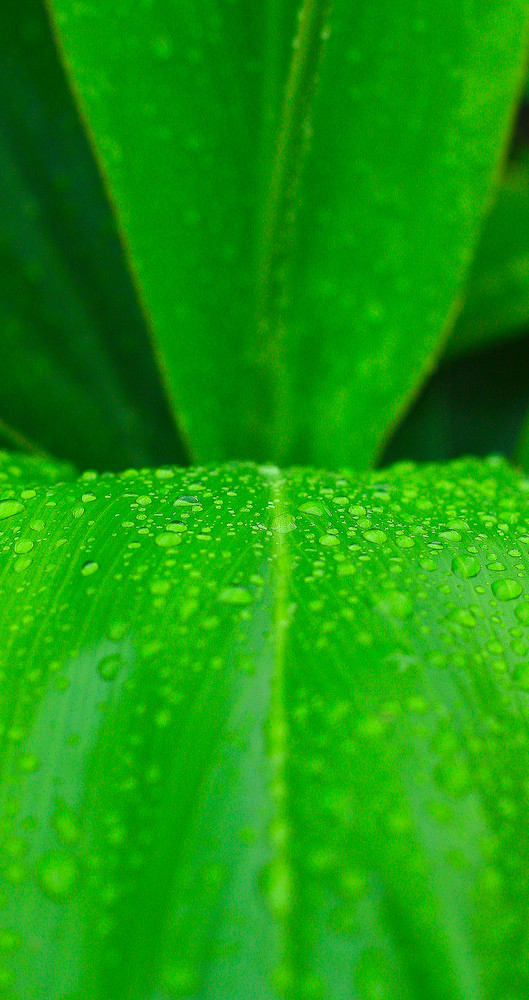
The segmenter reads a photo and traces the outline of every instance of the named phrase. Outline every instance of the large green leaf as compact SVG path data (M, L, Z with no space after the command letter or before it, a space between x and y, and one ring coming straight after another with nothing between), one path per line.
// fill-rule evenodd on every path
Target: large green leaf
M364 477L250 464L72 478L68 472L44 467L4 456L0 499L2 664L1 806L2 810L0 980L5 997L27 1000L271 999L280 995L299 1000L525 1000L529 992L529 746L527 730L529 706L529 484L498 459L416 468L408 464Z
M508 171L499 190L497 200L487 220L472 268L464 307L447 345L446 355L453 356L484 346L500 339L526 333L529 328L529 153L522 157Z
M66 60L104 170L159 348L174 407L199 460L244 458L360 467L373 460L383 440L440 351L491 194L522 76L526 45L527 0L445 0L353 5L347 0L268 1L255 7L229 2L106 0L50 0Z
M133 291L98 173L57 56L43 0L2 0L0 7L0 166L2 197L0 227L0 438L22 446L28 441L86 466L121 468L127 465L186 460L178 443L152 357L148 333Z

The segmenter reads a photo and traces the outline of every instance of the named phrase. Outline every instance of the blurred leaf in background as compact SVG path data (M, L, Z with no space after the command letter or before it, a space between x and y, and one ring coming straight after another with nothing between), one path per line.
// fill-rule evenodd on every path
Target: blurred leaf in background
M73 460L81 467L116 468L187 459L173 425L153 356L148 331L137 301L106 196L56 52L42 0L3 0L0 9L0 316L0 438L16 445L20 435L54 454Z
M422 0L401 7L392 3L353 7L345 0L320 2L299 4L268 2L250 13L244 5L190 2L149 4L52 0L58 38L115 203L130 258L163 363L175 414L192 445L195 459L247 458L361 468L373 462L388 432L435 363L449 329L497 177L522 81L526 56L527 5L519 0L496 0L464 7L456 0L426 6Z
M514 457L528 468L525 447L519 440L529 406L529 197L529 92L527 86L520 105L502 181L496 199L486 220L469 277L464 305L437 369L428 381L389 441L381 460L384 465L406 458L422 461L444 461L465 454L485 455L495 452Z

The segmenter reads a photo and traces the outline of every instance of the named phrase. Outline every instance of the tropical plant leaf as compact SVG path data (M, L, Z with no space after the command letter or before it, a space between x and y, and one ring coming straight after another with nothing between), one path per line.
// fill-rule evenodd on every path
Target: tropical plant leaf
M1 700L2 914L0 981L7 997L98 1000L275 998L482 1000L523 999L529 993L528 745L529 679L529 483L500 460L463 460L447 467L403 465L371 475L240 465L71 478L40 463L4 457L0 505L2 662Z
M487 220L471 270L465 305L447 345L446 354L451 357L486 346L495 341L527 333L529 329L529 152L516 162L508 171L499 190L497 200Z
M442 363L425 385L391 438L380 460L382 466L405 460L435 462L443 462L467 455L484 457L492 453L510 457L514 455L527 412L528 401L527 368L529 364L529 338L520 337L491 344L482 350L464 354Z
M137 2L50 0L69 70L114 199L124 237L153 328L176 413L198 459L241 458L363 467L371 460L440 352L488 205L522 79L527 30L527 2L516 0L459 4L456 0L353 6L344 0L309 0L270 0L255 10L233 3Z
M148 332L137 302L98 173L58 58L42 0L4 0L0 6L0 171L2 179L2 208L0 224L0 437L18 446L50 451L86 466L122 468L130 464L154 464L169 460L185 462L185 453L176 436L152 353Z

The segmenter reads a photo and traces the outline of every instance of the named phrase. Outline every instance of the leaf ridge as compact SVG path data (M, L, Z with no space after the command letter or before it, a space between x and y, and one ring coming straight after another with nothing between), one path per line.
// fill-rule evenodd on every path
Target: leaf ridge
M287 454L289 434L288 404L289 396L286 358L287 340L283 317L288 298L288 277L292 246L294 241L300 182L307 154L310 147L312 114L320 66L327 37L330 0L303 0L298 13L298 30L293 42L290 66L283 92L274 148L269 167L269 177L262 210L258 240L257 307L257 340L256 357L258 376L257 406L261 412L259 424L275 442L274 455L280 460Z

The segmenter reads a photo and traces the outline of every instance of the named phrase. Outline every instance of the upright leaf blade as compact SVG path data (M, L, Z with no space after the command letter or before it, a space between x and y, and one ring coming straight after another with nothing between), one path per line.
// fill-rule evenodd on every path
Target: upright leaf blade
M490 1000L528 993L528 746L528 484L498 460L413 469L409 464L363 478L299 469L286 472L247 465L97 477L35 485L35 463L9 460L12 492L0 505L2 643L2 916L2 985L20 1000L78 995L85 1000L142 1000L156 996L227 1000L245 996L365 1000L374 997ZM29 497L21 484L27 470L33 478Z
M447 345L446 352L447 357L459 355L507 338L524 334L529 326L529 153L510 167L499 189L497 199L486 222L471 271L464 306Z
M151 321L175 410L200 461L228 457L362 467L373 460L385 438L442 347L488 204L521 79L526 46L527 4L519 0L462 6L454 1L352 7L344 1L305 0L299 7L291 0L271 0L249 16L245 7L231 4L145 4L51 0L61 45L105 171Z
M0 236L0 438L16 446L43 449L87 467L110 468L184 460L186 455L176 436L153 358L146 326L137 303L98 172L60 64L42 0L28 0L23 5L7 0L0 6L0 166L2 193Z

